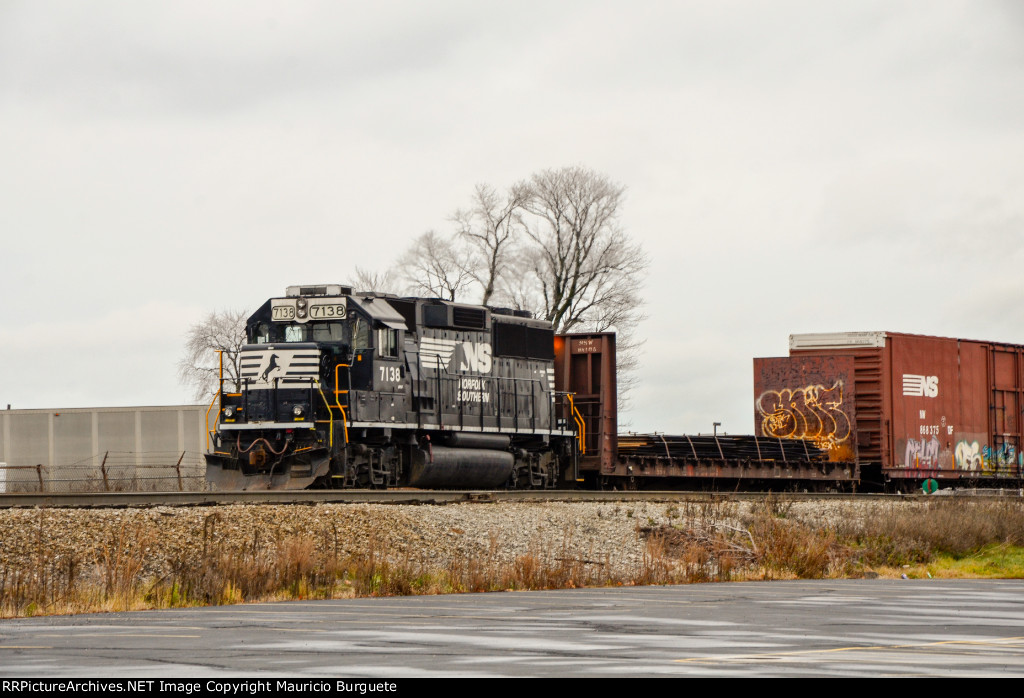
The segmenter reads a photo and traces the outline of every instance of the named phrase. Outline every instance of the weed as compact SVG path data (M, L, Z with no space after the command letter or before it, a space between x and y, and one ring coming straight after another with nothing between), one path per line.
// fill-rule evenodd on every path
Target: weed
M762 571L765 579L793 576L799 578L821 578L826 576L835 558L841 555L834 531L827 529L822 530L801 523L763 514L754 518L750 528L751 538L757 548L755 559Z
M1024 578L1024 502L1017 500L930 500L917 506L880 505L861 518L848 518L827 526L797 516L792 503L773 495L741 517L737 504L723 501L685 502L666 509L666 524L649 517L636 529L643 541L642 556L634 568L614 565L608 553L580 552L575 528L565 529L560 543L535 540L526 552L510 556L499 533L490 531L477 552L468 551L430 567L372 537L354 552L344 552L336 524L300 535L255 530L247 540L232 544L221 534L222 520L217 512L206 517L196 534L202 549L167 559L162 570L144 570L145 551L158 543L156 528L111 526L89 560L58 556L44 533L45 513L40 512L32 551L21 560L0 564L0 617L91 611L238 603L271 599L328 598L637 584L656 584L755 579L885 576L931 577L986 576ZM635 519L636 511L628 508L625 516Z
M793 501L774 493L770 493L765 497L752 508L755 515L764 515L774 518L779 518L783 519L788 518L793 506Z

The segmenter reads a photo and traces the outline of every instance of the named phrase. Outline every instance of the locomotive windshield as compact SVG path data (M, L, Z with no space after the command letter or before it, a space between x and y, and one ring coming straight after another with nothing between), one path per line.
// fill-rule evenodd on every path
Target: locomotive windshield
M252 328L252 335L249 342L257 344L276 343L316 342L323 343L347 343L350 337L349 326L344 322L309 322L304 324L271 322L258 322Z

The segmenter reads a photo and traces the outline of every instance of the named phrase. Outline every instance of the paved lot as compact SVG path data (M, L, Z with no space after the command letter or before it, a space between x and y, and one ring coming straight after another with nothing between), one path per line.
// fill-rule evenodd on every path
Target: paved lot
M1024 676L1024 580L844 580L720 584L302 602L0 621L0 676L13 677L330 677L664 676L669 675L753 676Z

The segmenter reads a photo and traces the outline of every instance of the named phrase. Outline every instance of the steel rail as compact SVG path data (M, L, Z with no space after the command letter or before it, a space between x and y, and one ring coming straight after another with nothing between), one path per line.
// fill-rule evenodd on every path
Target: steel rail
M486 491L391 489L387 490L333 490L210 492L5 493L0 494L0 509L15 508L118 508L131 507L290 504L302 505L355 503L440 505L467 502L675 502L755 501L772 496L782 501L921 500L935 495L911 494L865 494L798 492L776 493L750 492L631 491L549 490ZM1021 496L1021 491L1015 488L1006 490L958 491L957 495L988 496Z

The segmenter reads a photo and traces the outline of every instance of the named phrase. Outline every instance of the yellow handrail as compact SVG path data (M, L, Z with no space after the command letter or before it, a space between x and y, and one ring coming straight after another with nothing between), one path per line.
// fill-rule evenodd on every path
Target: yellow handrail
M585 423L581 415L575 406L573 399L573 393L567 393L567 395L573 417L579 429L577 437L580 453L581 455L585 455L586 451L585 442Z
M218 392L211 400L209 407L207 408L205 417L206 421L206 448L208 452L210 449L210 439L213 432L209 427L209 413L213 406L219 396ZM220 413L218 411L218 423Z
M348 394L348 390L343 391L338 389L338 370L343 367L350 368L350 364L339 364L336 365L335 372L335 388L334 392L335 396L335 402L337 407L341 413L346 447L349 442L347 427L347 416L344 408L340 403L339 394Z
M208 452L210 449L210 439L213 432L209 427L209 413L215 401L220 397L221 403L219 406L217 422L219 423L220 415L223 409L222 399L223 397L223 350L216 350L219 356L219 374L218 389L211 402L206 412L206 447Z

